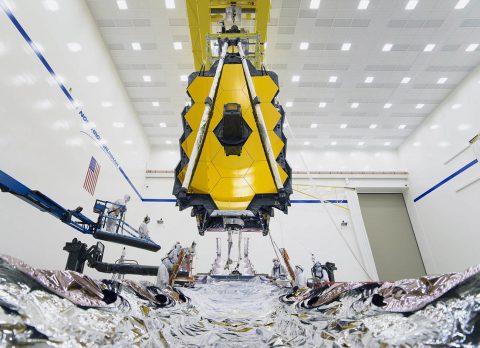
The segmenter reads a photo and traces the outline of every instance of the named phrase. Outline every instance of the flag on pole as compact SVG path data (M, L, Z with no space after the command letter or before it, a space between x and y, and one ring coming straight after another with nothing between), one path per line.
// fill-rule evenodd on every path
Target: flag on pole
M97 162L93 156L92 157L89 166L87 170L86 176L83 187L93 196L94 194L95 189L98 177L100 170L100 166Z

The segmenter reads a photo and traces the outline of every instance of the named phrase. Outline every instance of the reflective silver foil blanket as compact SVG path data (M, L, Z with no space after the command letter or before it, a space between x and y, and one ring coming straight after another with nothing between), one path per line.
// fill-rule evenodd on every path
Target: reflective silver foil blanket
M0 346L71 347L427 347L477 347L480 343L480 266L475 266L464 272L402 280L390 283L347 282L321 286L315 289L300 289L294 291L277 287L267 279L258 277L245 281L218 281L208 277L192 288L160 290L148 282L96 280L75 272L38 270L8 256L0 256Z

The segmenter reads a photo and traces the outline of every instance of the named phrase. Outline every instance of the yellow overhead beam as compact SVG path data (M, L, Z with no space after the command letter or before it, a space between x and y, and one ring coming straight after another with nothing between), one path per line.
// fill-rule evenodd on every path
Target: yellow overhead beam
M271 8L270 0L256 0L255 5L256 5L255 24L255 31L259 34L260 38L260 46L261 60L263 63L264 48L264 44L267 39L267 28L269 20L270 12L270 6Z
M192 51L194 59L194 66L196 71L200 70L206 59L206 37L210 30L210 0L186 0L187 9L187 13L192 44Z
M244 9L250 9L245 13L241 13L244 18L252 18L254 8L255 24L254 33L249 34L259 34L259 46L260 54L254 63L258 69L263 61L264 45L267 39L267 28L270 14L271 0L239 0L235 1L225 0L186 0L187 10L194 62L195 70L199 71L204 63L208 68L206 43L208 34L210 33L213 22L218 22L219 18L218 9L223 9L234 4Z

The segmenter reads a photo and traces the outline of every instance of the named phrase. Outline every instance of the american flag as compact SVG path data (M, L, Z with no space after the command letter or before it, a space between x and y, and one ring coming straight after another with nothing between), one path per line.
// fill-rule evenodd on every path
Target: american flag
M92 157L86 175L86 176L83 187L93 196L94 194L95 189L98 177L100 170L100 166L97 162L93 156Z

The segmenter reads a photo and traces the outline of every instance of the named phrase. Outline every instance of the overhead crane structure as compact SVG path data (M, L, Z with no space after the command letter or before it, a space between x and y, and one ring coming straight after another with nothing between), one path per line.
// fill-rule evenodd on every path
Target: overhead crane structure
M274 72L266 70L262 63L267 35L267 24L269 19L270 1L264 0L257 1L187 0L187 8L195 67L197 71L189 75L187 93L192 101L182 111L183 134L180 139L180 161L175 171L175 181L173 190L180 210L192 207L192 216L196 217L198 230L201 235L208 231L261 231L264 235L268 234L270 218L274 215L274 208L287 213L292 191L291 180L291 169L286 160L286 138L283 132L285 113L277 98L279 90L278 77Z

